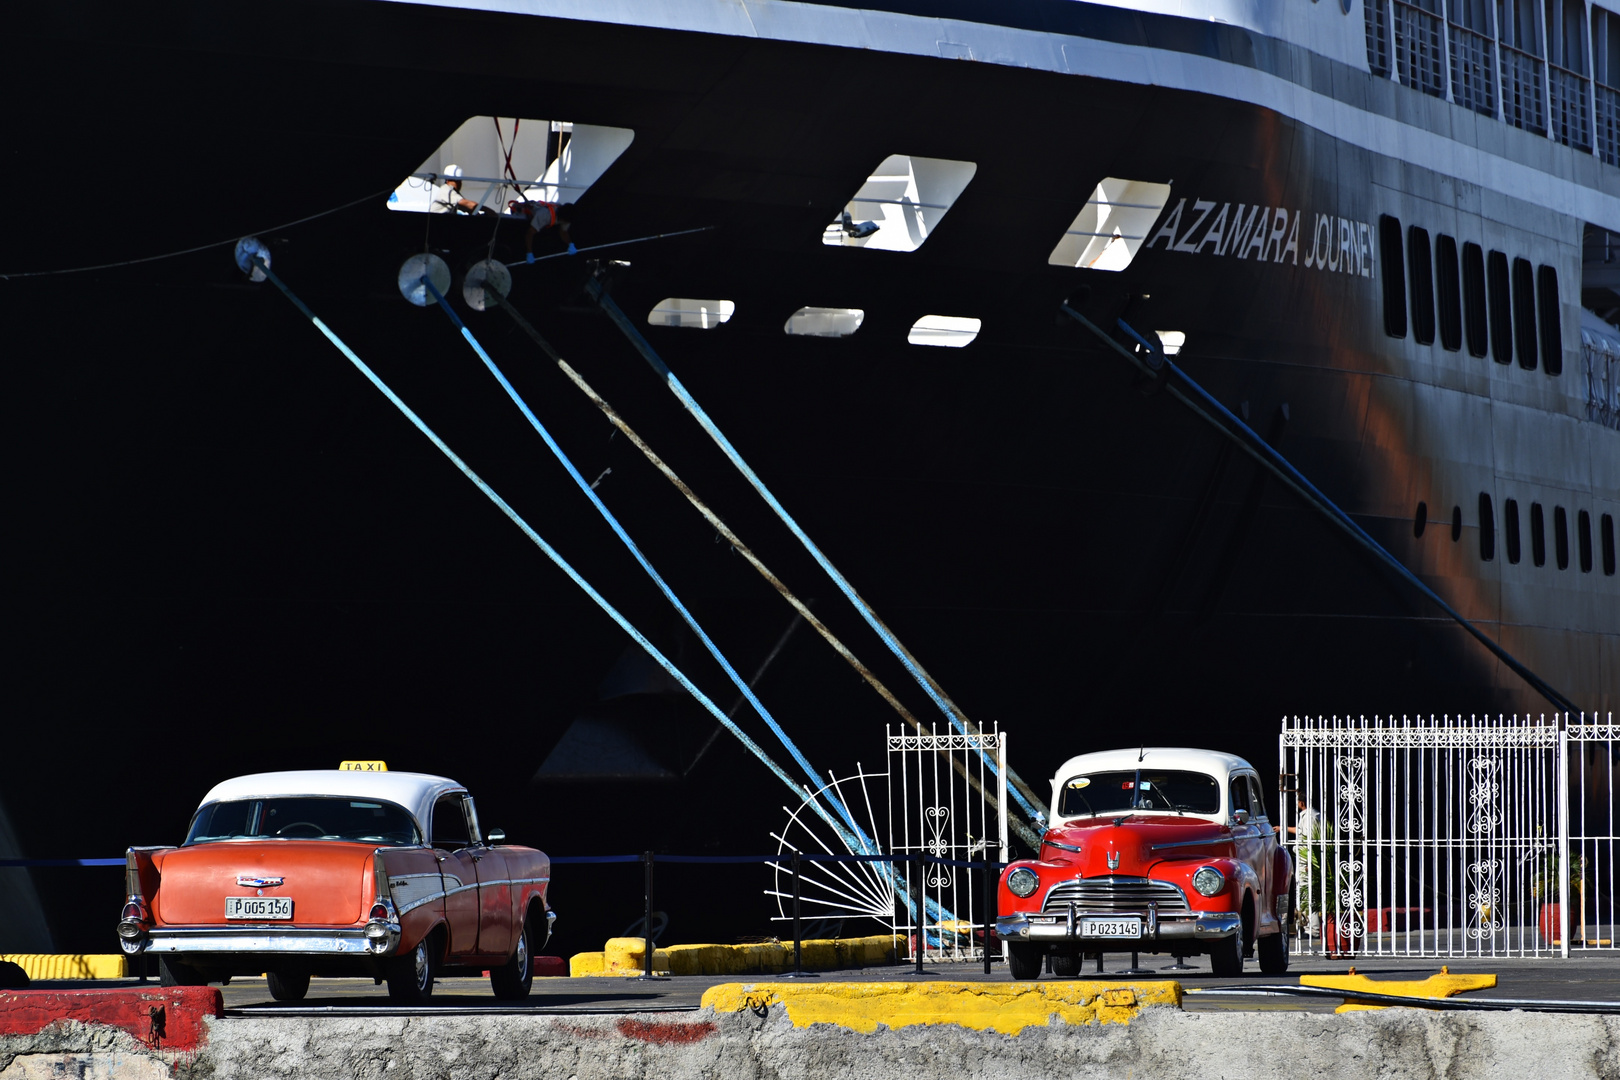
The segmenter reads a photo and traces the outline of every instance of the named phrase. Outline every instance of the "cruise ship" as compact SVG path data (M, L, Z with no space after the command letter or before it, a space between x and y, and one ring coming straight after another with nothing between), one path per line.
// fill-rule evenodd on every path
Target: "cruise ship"
M12 13L7 157L17 198L0 247L0 295L10 379L13 723L0 838L24 856L107 854L177 836L201 791L235 773L375 757L463 780L513 836L561 852L763 846L782 796L769 777L374 391L281 294L237 269L231 244L259 237L277 275L637 626L761 742L769 736L435 307L407 304L396 282L406 259L432 253L457 275L449 302L812 762L877 764L895 715L503 312L467 305L460 278L482 259L512 264L509 301L926 725L950 724L645 362L635 338L669 365L750 466L972 722L1010 732L1013 766L1036 782L1073 753L1138 741L1215 746L1273 765L1283 715L1608 712L1620 704L1620 5L1582 0L973 0L625 0L285 1L270 5L58 3ZM3 872L12 906L39 891L60 942L78 933L76 871ZM534 202L572 204L571 256L551 228L530 238L522 213ZM1178 379L1231 414L1221 430L1187 407ZM1322 498L1302 499L1274 462L1284 459Z

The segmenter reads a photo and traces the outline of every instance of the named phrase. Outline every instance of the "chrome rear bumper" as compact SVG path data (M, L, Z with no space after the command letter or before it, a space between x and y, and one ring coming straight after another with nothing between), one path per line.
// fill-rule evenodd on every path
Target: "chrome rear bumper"
M230 954L264 954L374 957L390 955L398 948L397 929L381 943L383 948L375 947L364 926L351 929L269 929L253 927L249 928L220 928L154 929L147 934L142 952L161 955L191 953Z
M1147 912L1141 913L1144 931L1141 937L1081 938L1076 929L1078 919L1084 917L1117 917L1122 913L1075 911L1076 922L1060 918L1054 922L1032 922L1028 914L1021 913L998 917L996 921L997 934L1002 940L1013 941L1078 943L1104 950L1127 950L1157 943L1216 940L1241 931L1241 916L1237 913L1198 913L1188 916L1150 918Z

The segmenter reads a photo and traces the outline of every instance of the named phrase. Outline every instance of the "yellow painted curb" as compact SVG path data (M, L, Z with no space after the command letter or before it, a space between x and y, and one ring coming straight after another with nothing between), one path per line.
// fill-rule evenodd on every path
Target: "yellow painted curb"
M1067 980L1047 983L829 983L817 985L793 983L729 983L710 988L702 997L702 1005L721 1012L760 1011L780 1004L797 1028L825 1022L863 1033L874 1032L881 1024L893 1029L910 1026L944 1024L1016 1035L1028 1027L1044 1027L1055 1020L1066 1024L1127 1023L1146 1006L1181 1007L1182 985L1173 981L1130 983Z
M793 962L792 943L763 943L742 945L696 944L654 948L653 969L660 974L715 976L773 974L791 970ZM862 938L811 940L800 943L805 971L836 971L898 963L903 939L881 935ZM641 938L611 938L601 953L579 953L570 960L570 975L633 976L645 970L645 941Z
M118 979L126 976L125 958L119 954L0 954L0 961L9 961L22 967L31 981L102 979Z
M1426 999L1448 998L1467 991L1496 988L1497 974L1453 974L1443 967L1440 973L1421 980L1375 980L1365 975L1308 975L1300 977L1300 985L1331 989ZM1346 1002L1334 1011L1339 1012L1362 1011L1390 1007L1385 1005L1356 1002L1350 999L1354 994L1348 994Z

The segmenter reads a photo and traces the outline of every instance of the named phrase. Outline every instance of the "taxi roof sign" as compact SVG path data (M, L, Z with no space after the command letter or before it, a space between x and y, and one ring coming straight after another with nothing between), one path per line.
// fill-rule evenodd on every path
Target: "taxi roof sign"
M386 762L379 760L344 760L338 767L340 771L369 771L382 772L387 771Z

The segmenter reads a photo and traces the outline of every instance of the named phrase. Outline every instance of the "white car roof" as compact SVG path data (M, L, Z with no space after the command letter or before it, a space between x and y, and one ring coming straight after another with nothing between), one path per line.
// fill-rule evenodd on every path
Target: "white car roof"
M234 778L218 784L205 795L200 805L221 801L288 796L333 796L376 799L395 803L406 808L423 828L427 826L432 805L442 794L465 791L459 783L444 777L421 773L330 770L304 770L255 774Z
M1252 765L1242 758L1222 752L1192 748L1149 747L1110 750L1079 755L1063 762L1052 781L1052 808L1059 806L1062 784L1074 776L1093 772L1133 770L1139 765L1144 768L1198 772L1213 776L1221 787L1223 807L1228 778L1235 771L1254 771Z

